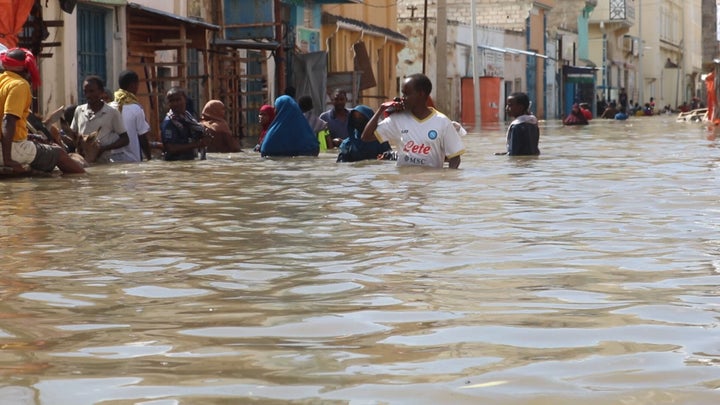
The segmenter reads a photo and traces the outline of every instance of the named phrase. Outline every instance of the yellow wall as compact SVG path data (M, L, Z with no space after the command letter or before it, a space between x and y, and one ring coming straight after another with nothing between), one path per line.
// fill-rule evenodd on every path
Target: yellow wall
M398 53L404 48L404 44L388 38L376 32L362 32L352 29L340 28L335 24L326 24L321 28L322 44L322 49L328 52L328 72L346 72L354 70L354 57L353 44L360 40L364 42L367 49L377 86L362 91L359 103L375 108L382 102L398 95L396 67L398 60ZM322 10L334 15L357 20L397 32L397 15L396 2L392 0L365 0L364 4L325 5Z
M363 4L341 4L323 5L323 11L343 17L362 21L369 24L388 28L397 32L397 0L364 0Z

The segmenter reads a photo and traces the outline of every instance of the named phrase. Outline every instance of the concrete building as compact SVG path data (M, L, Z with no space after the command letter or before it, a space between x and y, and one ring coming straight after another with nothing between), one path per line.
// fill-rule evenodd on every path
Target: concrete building
M702 0L636 0L636 23L629 32L632 38L640 38L639 42L624 42L625 48L632 47L633 53L640 54L639 79L636 83L642 83L642 87L633 96L643 104L653 98L657 109L667 105L674 109L685 102L690 102L692 98L701 96L703 84L701 80L703 65ZM718 49L717 44L709 49Z
M504 0L477 0L476 31L473 35L469 2L456 0L339 0L258 2L254 0L118 0L36 1L44 25L31 33L47 31L47 38L37 40L44 83L34 107L40 113L83 101L80 87L84 75L99 74L114 90L118 73L127 67L138 70L145 85L141 97L149 116L158 119L164 112L163 93L171 85L187 86L198 110L209 97L222 99L233 113L230 124L251 136L256 132L257 109L293 83L299 62L315 53L326 53L326 57L319 57L332 80L356 75L362 82L353 101L375 106L382 100L398 95L401 77L424 71L435 82L433 95L440 109L456 120L473 121L473 58L478 60L477 70L485 95L481 100L483 122L501 122L504 118L504 99L512 91L526 91L533 101L533 111L541 118L557 118L565 113L567 102L586 95L587 83L575 85L569 94L566 66L594 70L595 96L615 100L623 87L633 101L654 98L657 106L680 104L703 94L702 74L709 71L718 55L717 2L710 0ZM249 14L243 10L252 5L262 7ZM316 100L318 107L325 107L323 99ZM71 12L61 8L73 3ZM471 49L475 34L477 49ZM363 50L366 58L355 58Z
M701 75L703 62L701 0L598 0L598 4L591 17L590 24L590 37L591 59L603 68L598 73L603 97L609 100L616 100L621 89L625 88L629 99L642 105L653 99L657 109L669 104L672 109L702 93Z
M533 101L534 110L539 117L546 119L548 103L554 103L556 98L554 55L556 51L555 44L547 42L547 14L555 4L554 0L541 1L519 0L476 0L477 56L479 63L477 70L487 83L480 87L495 86L490 97L481 98L481 109L496 121L504 118L503 108L505 96L511 91L526 91ZM467 112L467 106L473 103L462 85L472 79L472 68L473 51L469 49L472 39L472 28L471 4L466 1L444 1L430 2L426 11L424 0L399 0L398 5L399 31L408 37L408 45L401 55L398 76L425 71L437 86L433 96L441 100L446 99L446 104L437 106L456 119L471 117ZM446 20L438 21L438 11L445 11ZM444 47L440 46L439 33L444 34Z
M548 15L548 37L557 41L558 50L557 54L558 64L558 106L557 117L563 117L570 113L572 105L576 102L586 102L592 106L594 115L598 114L596 99L596 78L597 66L589 57L588 29L590 16L597 5L597 0L558 0L556 5Z
M720 36L718 30L718 8L720 8L720 1L716 0L702 0L701 5L701 12L702 18L701 22L702 40L702 59L703 69L706 73L714 69L714 60L720 56Z
M597 70L598 95L601 100L609 102L618 100L621 91L627 92L628 100L637 100L640 92L638 82L639 73L638 62L639 51L637 47L633 48L633 43L630 31L636 20L636 9L633 0L598 0L597 5L590 16L589 25L589 57L599 69Z

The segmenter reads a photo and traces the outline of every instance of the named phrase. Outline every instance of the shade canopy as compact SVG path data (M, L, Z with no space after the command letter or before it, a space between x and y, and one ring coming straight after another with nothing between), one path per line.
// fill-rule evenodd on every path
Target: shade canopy
M21 31L26 21L35 2L34 0L0 0L0 43L9 49L17 46L18 40L18 35Z

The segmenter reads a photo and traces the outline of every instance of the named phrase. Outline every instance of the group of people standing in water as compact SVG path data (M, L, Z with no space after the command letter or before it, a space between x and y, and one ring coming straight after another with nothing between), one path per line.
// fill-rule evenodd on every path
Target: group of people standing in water
M598 114L598 118L626 121L631 116L649 116L656 115L654 98L652 96L649 102L642 107L637 103L632 106L632 101L628 101L627 93L623 87L620 93L620 103L613 100L609 103L605 103L604 99L597 102ZM573 103L570 113L563 119L563 125L588 125L593 118L593 114L590 105L584 102ZM670 111L669 106L666 106L664 111Z
M307 108L302 108L288 95L281 96L275 102L275 106L265 105L260 109L260 119L262 130L256 150L263 156L316 156L324 145L339 147L338 162L379 159L397 160L397 166L424 166L440 168L447 162L450 168L458 168L465 149L462 138L466 132L459 123L454 122L433 107L430 98L432 83L424 74L414 74L404 79L401 91L403 97L381 104L375 112L369 106L359 105L350 110L345 107L347 100L345 92L339 88L333 95L333 107L319 116L319 120L327 125L319 130L312 127L317 118L308 114ZM507 133L507 151L496 154L519 155L539 155L539 130L537 118L530 112L530 101L526 93L514 93L507 98L507 111L514 119L509 125ZM329 133L326 140L324 132Z
M31 94L30 84L39 85L36 65L30 51L18 48L2 53L0 58L7 69L0 76L0 112L3 116L2 131L2 148L3 168L12 173L23 173L29 170L51 172L56 166L64 173L82 173L89 163L134 162L152 158L152 148L161 148L164 160L190 160L204 157L206 152L237 152L241 150L239 139L233 135L225 119L225 107L220 100L211 100L204 106L199 121L189 112L187 95L182 88L172 87L165 96L169 110L161 124L161 143L149 142L148 135L150 128L136 96L139 79L133 71L123 71L118 79L120 87L108 105L103 98L105 85L98 76L86 77L83 83L83 91L88 103L57 111L39 126L49 125L46 139L28 138ZM370 159L396 160L398 166L421 166L441 168L447 163L450 168L458 168L465 150L462 137L467 131L431 106L432 83L423 73L405 77L402 84L402 97L381 104L375 111L362 104L346 110L346 93L336 90L332 108L318 117L312 113L312 99L303 96L297 101L289 95L280 96L271 104L260 107L259 120L262 130L255 151L264 157L316 156L323 150L338 147L338 163ZM536 118L529 112L530 100L525 93L513 93L507 100L507 111L514 119L507 130L507 151L497 154L520 155L539 155L539 131ZM60 117L60 128L51 123Z
M322 145L327 148L338 147L338 163L387 157L397 161L398 166L416 166L443 167L446 160L451 168L459 167L461 156L465 151L461 137L450 119L426 104L433 85L425 75L417 74L405 78L402 87L402 99L384 103L375 111L364 105L359 105L350 110L345 107L347 100L345 91L337 90L333 96L333 108L318 117L321 122L321 131L311 126L312 122L317 122L311 114L306 114L289 94L278 97L274 104L274 117L268 125L265 116L273 114L268 106L262 106L260 120L265 123L256 149L263 156L318 156ZM396 146L396 154L385 154L391 150L390 143Z

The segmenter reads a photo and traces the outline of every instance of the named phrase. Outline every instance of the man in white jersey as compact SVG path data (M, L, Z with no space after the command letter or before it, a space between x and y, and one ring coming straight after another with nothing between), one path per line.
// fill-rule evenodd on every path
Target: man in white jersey
M449 167L457 170L461 161L461 156L465 151L463 143L460 136L449 118L431 107L427 107L427 101L432 89L432 84L428 77L422 74L413 74L405 79L402 86L402 102L387 102L382 104L363 130L362 140L368 142L378 139L381 143L387 141L395 145L398 152L397 166L425 166L437 168L442 168L445 161L449 161Z

